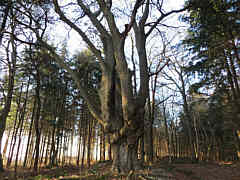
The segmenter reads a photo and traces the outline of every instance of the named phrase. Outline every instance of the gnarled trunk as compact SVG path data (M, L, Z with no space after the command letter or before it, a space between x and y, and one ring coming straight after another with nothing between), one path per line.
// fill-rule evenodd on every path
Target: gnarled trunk
M140 164L137 157L137 146L135 145L129 145L125 142L121 142L123 143L113 144L112 143L113 160L112 169L113 171L122 172L127 172L130 170L136 169Z
M112 144L113 159L112 170L112 171L121 172L128 172L131 170L135 170L140 168L141 167L141 163L139 159L138 161L137 147L138 147L137 141L135 144L129 144L127 141L128 138L125 138L120 141L120 142ZM137 138L136 136L135 138Z
M139 138L141 138L143 134L144 128L143 120L144 114L144 108L136 110L135 109L135 114L132 118L132 122L135 122L131 124L126 123L122 126L119 125L121 124L118 124L119 120L117 117L114 125L118 125L119 129L112 133L110 137L111 147L113 158L112 171L121 172L127 172L141 168L143 160L142 162L138 157L138 146Z

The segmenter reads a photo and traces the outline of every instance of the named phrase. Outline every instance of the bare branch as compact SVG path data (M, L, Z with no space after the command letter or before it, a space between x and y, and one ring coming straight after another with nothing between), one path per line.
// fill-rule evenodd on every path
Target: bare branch
M148 31L146 34L146 37L150 35L151 33L163 19L168 16L172 14L182 12L188 9L190 7L188 6L187 6L183 8L178 10L173 10L167 13L165 13L161 12L161 15L157 20Z
M166 98L157 103L156 106L157 106L163 103L169 99L169 98L173 96L174 95L171 95Z
M94 45L89 39L83 31L75 24L68 19L61 10L60 8L57 0L53 0L53 1L55 8L56 13L60 16L60 19L64 21L66 23L72 28L79 33L79 34L82 38L87 44L91 50L96 56L99 60L101 65L103 66L101 54L100 50L97 49Z
M139 25L142 26L144 26L145 22L146 23L149 13L149 0L147 0L144 12L142 17L140 21L139 20Z
M102 10L103 13L107 20L108 25L112 34L114 34L116 36L120 37L120 33L117 27L114 17L107 4L102 0L97 0L97 1L99 5Z
M169 64L170 60L169 58L166 63L160 68L155 72L149 74L149 76L158 75L165 67L166 66Z
M7 5L4 11L4 15L0 30L0 44L1 46L3 36L3 32L5 28L7 21L8 16L11 6L12 2L10 1L8 1Z
M101 11L100 10L95 14L90 11L89 8L88 8L84 5L83 1L79 0L77 1L79 6L81 7L84 12L90 19L93 24L101 34L103 36L107 36L109 35L105 28L103 26L99 21L97 18L97 15L100 14Z

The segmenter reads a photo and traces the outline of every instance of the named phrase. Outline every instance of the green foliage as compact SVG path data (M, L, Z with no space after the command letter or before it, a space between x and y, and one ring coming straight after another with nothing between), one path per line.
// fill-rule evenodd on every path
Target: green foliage
M240 46L239 39L240 35L239 31L240 27L239 5L239 1L233 0L202 0L189 0L188 3L192 5L187 15L182 19L189 24L188 35L183 42L183 44L191 56L188 67L185 69L189 75L194 75L198 74L198 81L191 85L189 89L189 93L198 93L203 87L209 89L213 92L207 103L206 103L208 107L206 112L198 112L201 124L200 124L204 129L207 136L215 136L221 143L221 148L225 150L230 149L234 150L234 144L236 144L233 133L234 129L239 125L239 120L238 116L239 110L235 110L237 100L234 99L235 86L240 82L235 80L239 78L239 74L233 72L240 68L239 54L236 50ZM215 149L215 146L210 147Z
M198 84L202 86L204 85L209 86L213 84L226 84L227 79L226 74L226 59L231 58L234 50L231 44L233 40L239 41L238 37L240 36L238 29L240 29L240 24L239 9L237 1L222 1L218 0L214 1L205 0L201 1L195 0L189 0L188 3L191 4L191 8L189 10L189 14L182 18L183 21L188 22L190 26L188 30L188 34L187 38L183 42L183 43L187 49L193 56L190 61L187 70L191 75L197 72L202 81Z
M83 80L84 86L91 88L95 89L93 88L99 87L99 85L101 78L101 73L100 66L96 59L96 57L92 54L90 50L87 49L87 50L81 52L73 56L73 65L75 68L79 76Z

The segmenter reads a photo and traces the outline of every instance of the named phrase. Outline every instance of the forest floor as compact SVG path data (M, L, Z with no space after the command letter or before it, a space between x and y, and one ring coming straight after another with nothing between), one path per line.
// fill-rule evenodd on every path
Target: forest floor
M157 162L150 166L146 166L141 170L136 171L132 174L114 174L110 172L111 162L107 162L98 163L88 168L81 169L75 166L60 167L56 168L49 169L43 168L36 174L26 169L19 169L16 177L13 170L7 169L4 173L0 174L0 180L124 180L131 176L133 180L240 180L240 161L236 162L206 163L191 163L182 161L174 162L170 164L165 161L161 161Z

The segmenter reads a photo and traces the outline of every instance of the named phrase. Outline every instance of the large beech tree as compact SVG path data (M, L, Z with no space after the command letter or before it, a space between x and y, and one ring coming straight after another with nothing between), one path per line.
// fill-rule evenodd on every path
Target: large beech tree
M69 73L74 80L91 113L96 120L102 125L104 132L110 135L110 140L113 156L113 170L120 171L127 171L139 167L137 155L137 150L138 140L144 131L144 125L143 120L145 108L146 100L149 96L149 77L147 57L146 42L147 38L151 36L156 29L159 30L161 21L166 17L175 13L184 11L187 7L180 9L167 12L163 9L164 0L152 0L116 1L108 0L87 0L83 1L79 0L66 4L58 4L62 1L55 0L50 1L33 1L34 6L25 2L20 3L16 9L22 14L21 18L25 18L25 21L17 19L19 25L32 31L37 39L37 47L45 48L53 55L57 63ZM75 69L60 55L56 53L56 49L52 48L43 38L47 25L50 20L49 12L53 12L49 8L53 7L62 22L69 26L72 30L76 31L97 59L89 63L98 63L101 71L101 77L100 88L97 95L98 102L89 89L83 86L82 78L78 76ZM135 48L137 53L139 74L139 87L137 93L134 93L134 89L132 79L133 73L130 69L126 56L127 48L129 48L125 43L130 32L135 35ZM36 5L41 8L32 12ZM121 26L124 17L126 24ZM125 8L121 7L125 3ZM22 39L18 41L27 41ZM47 3L48 7L43 3ZM33 43L33 41L27 43Z

